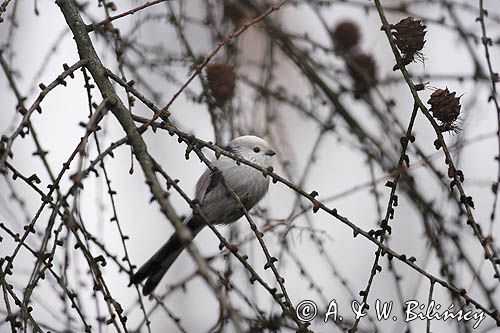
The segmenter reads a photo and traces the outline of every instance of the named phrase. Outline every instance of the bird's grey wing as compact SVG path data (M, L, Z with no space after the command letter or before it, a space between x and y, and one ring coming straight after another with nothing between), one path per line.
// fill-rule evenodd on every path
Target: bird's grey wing
M208 194L213 191L217 187L222 185L218 176L208 168L200 177L196 185L196 191L195 196L197 200L201 203L203 203Z
M227 190L222 181L220 172L213 172L206 170L197 183L196 192L196 197L199 201L202 207L202 211L212 223L229 223L238 219L243 215L243 211L239 208L237 203ZM261 173L248 166L238 166L231 160L222 158L213 163L223 174L226 181L243 203L247 210L251 209L264 195L267 191L269 180L262 177Z
M229 194L221 179L221 174L218 172L213 172L208 168L202 175L198 181L196 187L196 199L201 203L201 210L206 217L213 223L220 223L220 221L226 219L226 215L231 214L231 212L235 210L235 201Z

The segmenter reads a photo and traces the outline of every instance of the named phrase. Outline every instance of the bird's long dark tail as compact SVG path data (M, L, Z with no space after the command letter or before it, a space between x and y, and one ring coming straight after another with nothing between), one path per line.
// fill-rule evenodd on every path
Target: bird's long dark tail
M185 246L180 240L175 232L162 247L132 276L130 282L134 284L137 284L147 278L146 282L143 288L143 295L149 295L157 286L172 264L182 252L184 250ZM198 219L190 216L186 225L190 230L194 238L202 229L206 224Z

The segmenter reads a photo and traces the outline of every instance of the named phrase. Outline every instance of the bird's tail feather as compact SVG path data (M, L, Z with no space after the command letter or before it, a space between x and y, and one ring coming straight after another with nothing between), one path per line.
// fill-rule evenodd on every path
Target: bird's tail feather
M131 277L130 283L137 284L147 278L146 282L143 288L143 295L149 295L157 286L162 278L176 259L181 254L185 247L175 232L162 247ZM189 217L186 225L190 230L194 238L206 224L204 222L197 218Z

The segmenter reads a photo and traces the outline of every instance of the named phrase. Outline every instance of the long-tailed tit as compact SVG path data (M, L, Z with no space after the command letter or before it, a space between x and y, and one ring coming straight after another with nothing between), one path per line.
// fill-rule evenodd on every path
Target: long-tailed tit
M201 176L196 185L195 198L199 201L201 213L213 224L228 224L236 221L243 216L243 211L239 209L235 198L229 194L219 176L207 169ZM261 200L268 190L269 178L263 176L262 172L250 166L243 164L238 164L232 159L222 155L220 158L212 161L212 165L220 171L226 182L234 191L248 210ZM169 268L181 253L185 247L175 232L162 247L132 276L131 283L137 284L147 278L143 291L144 296L150 294L156 287ZM271 166L275 152L271 149L266 141L256 136L247 135L236 138L230 142L226 149L235 154L264 168ZM184 221L194 237L201 231L206 224L202 217L190 215Z

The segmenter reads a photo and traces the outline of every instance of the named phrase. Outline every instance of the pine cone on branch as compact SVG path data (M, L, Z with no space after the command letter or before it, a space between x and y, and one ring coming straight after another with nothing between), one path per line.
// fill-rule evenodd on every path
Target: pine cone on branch
M425 36L426 32L425 30L426 26L422 24L422 20L416 20L412 17L408 17L403 19L395 25L391 25L391 29L395 30L393 33L396 45L402 54L403 55L403 59L409 63L415 60L415 57L419 59L423 59L422 50L425 44Z
M377 76L377 72L376 63L374 59L370 54L360 53L356 53L349 57L349 59L346 59L347 67L348 72L354 82L355 90L355 97L361 95L367 92L374 81L376 81Z
M431 94L430 98L427 103L431 105L430 111L433 113L433 117L438 120L441 121L442 125L441 127L445 130L454 130L457 128L454 124L458 117L460 113L461 108L460 101L460 97L456 97L456 92L450 92L447 87L446 89L438 89Z
M346 20L341 22L337 25L332 33L332 37L336 51L340 52L345 53L350 51L358 45L361 38L361 34L359 28L357 24L348 20Z
M217 107L222 107L226 101L230 99L234 96L235 86L235 80L236 78L233 65L221 62L207 65L206 74L209 89L212 95L215 98Z

